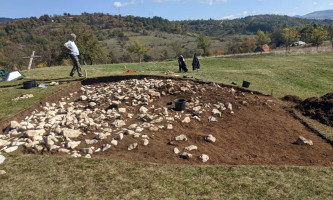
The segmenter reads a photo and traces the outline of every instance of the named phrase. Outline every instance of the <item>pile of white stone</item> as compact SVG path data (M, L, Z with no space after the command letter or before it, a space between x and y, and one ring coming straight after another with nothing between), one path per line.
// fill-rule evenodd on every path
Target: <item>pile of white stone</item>
M69 96L61 99L59 103L48 103L39 109L34 111L22 121L12 121L3 134L0 134L0 151L8 153L13 152L22 147L29 152L43 152L47 151L64 153L76 157L84 156L89 158L94 154L114 148L127 137L133 137L136 142L129 144L127 150L131 151L135 149L140 145L145 146L149 145L151 138L161 130L172 130L175 123L189 123L193 120L201 121L215 119L222 116L222 112L228 112L233 114L232 104L228 102L201 102L200 95L194 94L204 92L205 88L199 86L199 85L189 81L182 81L150 79L133 79L118 82L95 85L87 85L81 87L81 91L69 94ZM165 104L165 107L158 107L153 104L164 96L172 94L188 93L194 97L186 104L186 109L192 112L172 112ZM210 114L209 119L199 118L204 111ZM191 154L184 151L180 157L190 158ZM210 158L204 154L199 157L205 162ZM234 89L224 88L214 85L220 89L223 89L233 93ZM78 97L76 101L68 102L72 97ZM187 148L190 151L196 148L191 146ZM85 146L85 149L79 146ZM195 115L190 113L198 113Z

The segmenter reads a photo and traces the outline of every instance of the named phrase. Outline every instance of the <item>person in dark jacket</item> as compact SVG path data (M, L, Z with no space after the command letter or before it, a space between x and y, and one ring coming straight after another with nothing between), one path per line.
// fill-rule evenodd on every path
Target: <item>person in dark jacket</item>
M179 72L181 72L182 69L185 73L186 72L188 71L185 61L184 57L181 55L178 57L179 68Z
M194 72L197 68L197 70L200 69L200 65L199 61L197 57L197 53L195 53L194 56L192 64L193 70Z

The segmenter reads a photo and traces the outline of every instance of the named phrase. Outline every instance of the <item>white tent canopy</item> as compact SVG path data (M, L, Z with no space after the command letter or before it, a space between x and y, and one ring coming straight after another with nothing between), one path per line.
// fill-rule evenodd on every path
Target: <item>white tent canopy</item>
M19 71L13 71L9 73L4 76L2 81L11 81L19 78L23 76Z

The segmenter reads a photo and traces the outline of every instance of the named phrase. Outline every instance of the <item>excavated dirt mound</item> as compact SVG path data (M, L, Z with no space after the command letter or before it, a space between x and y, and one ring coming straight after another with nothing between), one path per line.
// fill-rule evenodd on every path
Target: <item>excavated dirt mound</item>
M300 111L301 110L302 114L318 121L322 123L330 126L333 127L333 93L329 93L319 98L315 97L313 97L309 98L301 102L297 107Z
M328 143L309 130L300 122L291 116L276 99L266 96L215 84L204 84L187 80L148 79L130 79L117 82L99 83L83 86L76 92L51 98L49 103L45 103L33 112L17 120L19 125L7 129L5 134L0 135L0 139L8 141L7 148L18 144L18 149L13 153L27 153L81 156L102 157L117 159L144 161L169 164L250 165L286 165L309 166L333 166L333 147ZM186 99L186 107L184 111L175 111L174 99ZM313 141L313 146L294 144L300 135ZM27 129L35 130L43 129L42 137L27 136ZM80 130L77 137L64 137L66 130ZM215 136L216 142L206 142L205 137L209 135ZM204 164L200 158L202 154L209 155L209 160ZM189 159L179 155L185 152L192 155ZM181 135L186 136L186 140L179 141L175 139ZM129 150L132 144L137 144L136 148ZM191 146L198 149L187 150ZM75 142L79 145L70 147ZM180 151L177 155L174 148Z

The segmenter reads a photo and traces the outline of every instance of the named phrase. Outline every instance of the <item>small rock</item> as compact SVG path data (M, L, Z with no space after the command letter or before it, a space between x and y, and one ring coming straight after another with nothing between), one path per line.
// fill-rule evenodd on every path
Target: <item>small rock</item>
M201 154L199 157L199 159L203 162L207 162L209 160L209 156L205 154Z
M228 102L226 102L225 105L227 109L232 110L232 104Z
M91 108L94 108L97 104L95 102L91 102L87 105Z
M143 139L143 145L146 146L149 144L149 140L147 139Z
M79 137L82 133L80 130L70 129L63 129L62 131L62 135L65 137L71 138L75 138Z
M146 114L148 110L146 107L142 106L141 106L139 110L140 113Z
M118 142L118 141L114 139L111 141L111 145L116 146L117 146Z
M122 133L119 134L113 138L116 140L122 140L124 138L124 134Z
M18 148L18 146L14 146L7 148L4 150L6 153L10 153L16 151Z
M45 134L46 133L45 129L41 129L37 130L27 130L25 134L25 136L31 138L35 136L41 136Z
M217 116L221 117L221 112L219 110L215 109L213 109L212 112L213 115L217 115Z
M79 98L80 101L84 101L88 99L88 97L84 95L81 95Z
M137 148L138 144L139 143L132 143L134 144L130 144L128 147L128 149L129 151L134 149Z
M70 153L70 150L69 149L61 148L57 150L59 151L57 152L62 153Z
M209 117L209 122L217 122L217 119L214 117Z
M109 144L103 144L102 151L106 151L107 149L111 148L111 145Z
M178 148L176 146L174 149L174 153L177 154L181 153L180 152Z
M190 121L190 117L185 117L183 121L181 122L184 123L190 123L191 119Z
M312 146L313 144L312 140L307 139L301 136L300 135L296 142L296 144L303 145L308 145Z
M82 142L80 141L71 141L67 143L66 146L67 148L74 149Z
M2 175L6 174L6 171L4 170L0 170L0 175Z
M0 155L0 164L2 164L5 160L6 158L2 155Z
M119 108L118 111L120 113L126 113L126 108Z
M191 145L187 147L184 148L189 151L196 150L198 149L196 145Z
M169 130L172 130L173 129L173 125L171 124L167 124L167 127L165 127Z
M189 159L193 157L192 154L186 152L182 152L184 153L180 154L180 157L184 159Z
M93 150L90 148L82 148L81 151L82 152L86 154L93 154Z
M183 134L180 135L175 138L176 141L187 141L187 137Z
M205 140L205 141L214 143L216 140L216 138L212 135L210 134L204 138Z
M85 158L90 159L91 158L91 154L87 154L86 153Z

